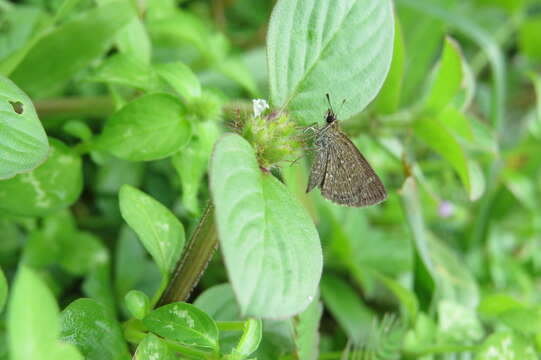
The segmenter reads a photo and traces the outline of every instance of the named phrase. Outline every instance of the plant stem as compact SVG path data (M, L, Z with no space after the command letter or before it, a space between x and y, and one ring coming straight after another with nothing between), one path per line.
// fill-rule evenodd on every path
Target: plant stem
M214 216L214 207L212 203L209 203L204 211L200 221L189 242L181 258L177 264L170 281L157 306L162 306L174 302L187 300L194 287L195 287L211 259L218 245L218 240Z
M35 108L40 118L55 117L69 118L76 117L105 117L110 115L114 110L114 104L113 99L109 96L98 96L96 97L80 97L40 100L35 102Z

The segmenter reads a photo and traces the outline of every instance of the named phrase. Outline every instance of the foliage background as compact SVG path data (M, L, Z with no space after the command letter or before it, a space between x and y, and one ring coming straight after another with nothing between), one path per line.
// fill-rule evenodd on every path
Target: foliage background
M539 305L539 275L541 271L539 141L541 137L541 2L529 0L395 0L394 50L390 71L376 100L358 113L380 89L374 84L361 87L325 73L315 78L317 93L290 103L291 119L284 119L284 127L321 121L326 106L323 95L329 90L337 103L346 98L343 127L383 179L390 195L384 205L363 209L342 208L323 200L318 193L304 194L309 162L303 159L294 166L279 160L280 174L291 195L284 197L284 186L261 174L256 161L293 159L299 150L293 138L277 144L268 127L243 133L253 147L231 135L221 140L218 155L228 144L237 152L237 162L211 161L211 174L231 174L241 163L252 165L227 191L212 187L218 207L218 224L228 224L219 201L252 184L264 188L262 200L245 206L250 212L263 202L281 216L268 221L275 226L294 220L276 239L277 258L298 250L299 269L288 274L286 266L265 273L271 280L250 287L243 274L254 271L256 264L236 265L246 248L231 240L236 227L218 227L223 254L217 251L192 295L190 304L150 311L169 281L178 256L196 227L210 196L207 172L213 146L232 120L252 121L250 98L267 98L279 107L291 89L276 87L284 73L266 57L266 47L278 57L305 44L294 25L266 38L271 17L274 1L258 0L172 1L0 0L0 179L0 359L125 359L137 351L137 358L174 358L173 352L188 358L316 359L354 358L535 359L541 350L541 309ZM346 54L333 69L352 71L368 57L369 51L351 52L337 43L336 54ZM323 252L323 271L318 296L308 297L319 281L318 261L306 266L317 237L307 213L317 226ZM353 38L368 36L370 27L346 22L342 31ZM281 298L274 288L290 277L302 285ZM333 19L321 1L310 16ZM374 65L384 78L390 54ZM292 235L296 224L306 226L309 235ZM295 60L285 70L295 72ZM295 40L282 41L286 33Z

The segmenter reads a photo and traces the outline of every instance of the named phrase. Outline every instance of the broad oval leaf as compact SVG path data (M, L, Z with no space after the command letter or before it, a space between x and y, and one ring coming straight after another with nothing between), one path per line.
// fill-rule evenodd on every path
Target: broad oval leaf
M32 96L47 94L61 87L75 74L86 67L93 61L107 51L112 44L116 33L136 15L129 1L124 0L109 1L102 6L87 12L72 21L65 23L44 36L32 47L26 56L10 76L18 85Z
M0 77L0 179L8 178L22 172L26 172L32 169L45 160L49 149L48 142L45 132L37 115L32 102L29 97L7 78L1 75Z
M268 318L284 318L300 312L305 309L315 296L322 269L322 254L318 234L311 219L304 209L275 177L260 170L253 149L246 140L235 134L227 134L218 141L211 158L210 171L210 183L212 195L216 208L216 216L219 238L229 276L243 315Z
M178 359L174 352L165 344L163 340L151 333L148 333L139 344L136 351L134 359L137 360L174 360Z
M82 298L73 302L64 309L61 314L61 333L63 341L75 345L81 352L87 360L110 359L129 359L129 353L127 345L123 337L120 325L116 319L113 312L95 300Z
M138 235L144 246L154 259L163 275L168 276L181 254L185 241L185 234L183 225L168 209L156 200L143 192L129 185L123 185L119 194L119 199L121 215L128 224Z
M160 307L153 311L147 316L143 320L145 326L151 331L165 338L177 341L188 346L195 346L203 349L214 350L218 350L218 329L216 324L213 319L204 312L193 305L182 302L177 302Z
M58 306L53 295L47 286L34 271L22 265L17 274L12 291L7 319L7 324L10 354L12 360L23 360L40 359L49 360L58 359L57 355L61 353L71 355L62 359L74 359L81 358L75 349L71 346L58 343L59 328L58 321Z
M20 174L9 180L0 181L0 210L23 216L42 216L67 207L77 200L82 189L82 171L81 158L58 140L50 139L51 147L47 161L29 173Z
M269 26L267 38L267 51L271 101L276 107L285 107L302 123L312 123L322 118L327 106L324 95L328 92L337 103L347 99L339 115L343 118L347 118L363 110L379 91L388 72L392 58L394 29L392 2L388 0L280 0L274 8Z
M129 103L114 114L108 119L98 142L100 147L118 157L132 161L147 161L161 159L173 154L189 142L191 135L191 125L185 116L185 109L178 99L171 95L158 93L143 96Z

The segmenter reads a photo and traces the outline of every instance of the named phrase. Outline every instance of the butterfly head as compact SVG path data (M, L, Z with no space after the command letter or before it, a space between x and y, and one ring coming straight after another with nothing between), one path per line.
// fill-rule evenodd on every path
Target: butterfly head
M329 108L326 113L325 118L326 123L329 124L334 123L337 119L336 115L332 109L333 108Z

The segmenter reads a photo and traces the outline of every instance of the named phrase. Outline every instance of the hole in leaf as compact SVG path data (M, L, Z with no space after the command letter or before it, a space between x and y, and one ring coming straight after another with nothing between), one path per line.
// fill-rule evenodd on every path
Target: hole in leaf
M9 101L14 111L18 114L22 114L24 111L23 104L19 101Z

